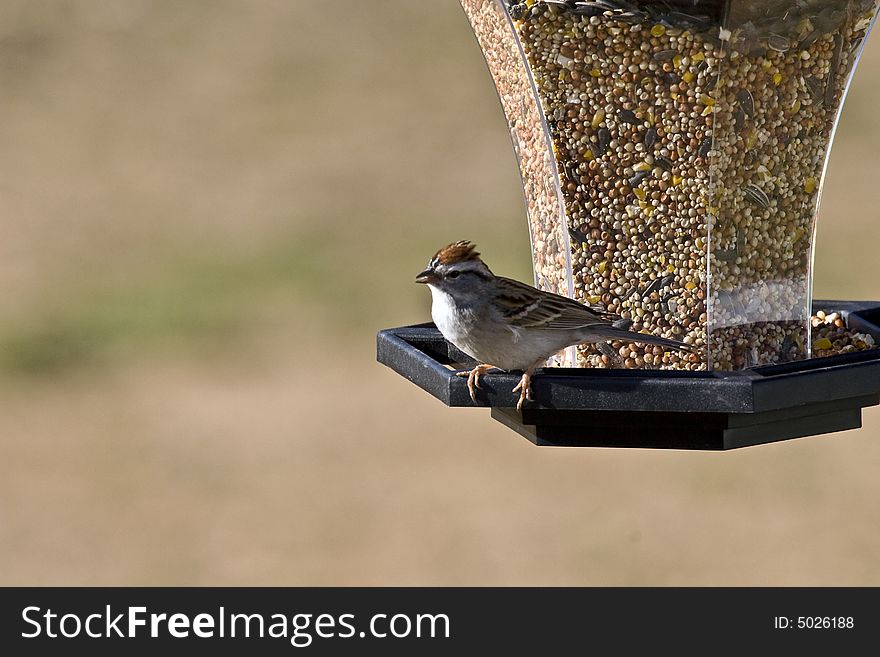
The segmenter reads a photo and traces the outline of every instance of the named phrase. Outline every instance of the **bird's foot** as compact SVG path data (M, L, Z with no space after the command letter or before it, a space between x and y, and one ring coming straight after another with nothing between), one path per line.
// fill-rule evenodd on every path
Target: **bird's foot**
M513 390L513 392L520 392L520 396L517 405L517 410L521 411L526 401L534 401L532 396L531 385L532 370L530 369L523 374L520 381Z
M473 402L477 404L476 389L481 389L480 382L480 377L488 371L495 368L495 366L486 364L480 364L471 370L459 372L456 372L456 376L463 377L467 377L467 383L470 396Z

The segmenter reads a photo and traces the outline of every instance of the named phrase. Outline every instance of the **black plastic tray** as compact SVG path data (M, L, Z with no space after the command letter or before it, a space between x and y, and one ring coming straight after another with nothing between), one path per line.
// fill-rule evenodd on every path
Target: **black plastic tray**
M577 369L552 368L539 371L531 382L535 399L520 412L515 409L518 395L512 391L520 375L492 371L483 377L477 406L492 408L492 417L539 445L724 450L861 427L861 408L880 404L880 349L733 372L701 373L666 371ZM451 407L473 407L465 381L453 372L472 367L474 362L446 341L432 323L381 331L377 339L378 360ZM880 342L880 302L816 301L813 307L846 314L850 327L873 335Z

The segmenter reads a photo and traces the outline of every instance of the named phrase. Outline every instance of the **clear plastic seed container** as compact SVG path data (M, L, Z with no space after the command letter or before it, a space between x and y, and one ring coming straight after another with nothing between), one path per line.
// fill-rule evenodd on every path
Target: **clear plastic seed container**
M537 286L619 314L637 330L704 347L697 355L634 344L572 348L559 362L568 366L706 370L731 370L809 357L811 282L816 215L830 146L852 73L879 6L877 0L525 0L460 0L478 39L502 101L523 179Z

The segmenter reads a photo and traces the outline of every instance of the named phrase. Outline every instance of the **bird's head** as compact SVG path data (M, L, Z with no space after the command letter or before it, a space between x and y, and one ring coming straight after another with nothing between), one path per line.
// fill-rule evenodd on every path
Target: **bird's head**
M429 262L427 267L416 277L415 282L427 285L457 297L464 296L480 288L492 280L493 274L481 259L473 244L467 241L460 241L451 244L439 250Z

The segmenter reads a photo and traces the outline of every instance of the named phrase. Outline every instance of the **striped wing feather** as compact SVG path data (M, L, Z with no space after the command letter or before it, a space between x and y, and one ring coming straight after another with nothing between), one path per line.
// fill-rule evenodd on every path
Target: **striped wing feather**
M499 309L511 324L520 328L537 328L567 330L584 328L599 325L608 325L619 317L602 310L589 307L571 299L552 293L539 291L530 286L508 278L496 277L498 292L495 302Z

